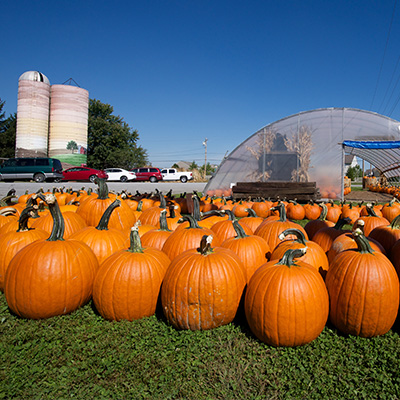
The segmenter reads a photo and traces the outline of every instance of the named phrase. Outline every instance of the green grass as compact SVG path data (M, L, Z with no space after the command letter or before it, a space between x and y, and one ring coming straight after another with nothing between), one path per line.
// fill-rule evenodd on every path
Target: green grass
M400 397L400 340L396 329L381 337L366 339L341 335L328 325L319 337L310 344L296 348L276 348L268 346L255 338L249 330L241 309L234 323L209 331L179 331L172 328L158 311L155 316L132 322L108 322L97 314L90 303L70 315L40 321L21 319L10 313L4 295L0 293L0 399L35 399L247 399L396 399Z
M54 157L58 159L62 162L63 162L74 165L79 166L82 164L86 164L87 162L87 155L83 154L77 154L68 153L64 154L61 154Z

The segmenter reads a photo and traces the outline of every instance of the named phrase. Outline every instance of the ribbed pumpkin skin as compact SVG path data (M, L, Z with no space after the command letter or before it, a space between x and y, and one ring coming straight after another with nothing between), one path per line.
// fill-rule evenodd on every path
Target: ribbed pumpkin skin
M337 255L331 264L326 277L326 284L330 298L330 320L342 333L366 337L372 337L384 334L390 330L394 323L397 315L399 304L399 281L394 268L386 256L380 253L364 254L356 250L348 250Z
M103 200L95 198L90 198L80 205L76 211L76 213L84 219L88 226L97 226L101 217L110 204L115 200L115 196L110 197L110 198ZM109 222L109 227L127 231L129 232L130 228L135 224L136 220L134 213L124 201L121 201L121 206L113 212Z
M126 320L130 321L153 315L155 312L161 284L170 261L168 257L161 251L149 247L143 249L143 253L132 253L127 250L122 250L114 254L108 258L101 264L94 281L93 294L93 300L97 310L106 320Z
M161 298L164 315L176 329L207 330L230 323L235 317L246 282L244 268L237 255L228 249L216 247L211 254L202 255L195 249L189 250L176 257L171 263L165 276L161 291Z
M98 267L98 261L90 248L83 243L75 240L55 241L39 240L25 247L19 251L11 261L7 270L5 280L5 294L8 305L14 313L24 318L41 319L70 313L88 302L91 297L95 272Z
M242 262L246 272L246 281L249 282L255 271L269 259L271 252L267 242L262 238L256 235L253 235L242 238L238 238L236 237L225 240L220 246L232 250L238 255Z
M10 232L4 235L0 236L0 290L4 292L4 283L6 271L11 260L15 255L19 251L24 247L28 245L37 240L45 239L48 237L48 233L42 230L38 229L32 229L27 231L19 232Z
M89 226L71 235L70 238L81 241L90 247L98 259L99 265L108 257L118 251L126 248L129 244L128 238L120 231L114 228L111 228L107 230L99 230L94 227Z
M86 227L87 225L83 218L74 212L70 211L63 212L64 224L65 224L64 237L66 239L70 237L74 233ZM53 227L53 217L49 214L34 220L31 224L33 228L37 229L41 229L51 234Z
M163 246L162 251L164 251L170 259L171 261L180 254L189 249L193 249L197 248L201 240L204 235L213 235L213 245L220 246L221 242L219 238L212 230L205 228L185 228L176 230L167 238Z
M292 347L309 343L320 335L328 319L329 303L328 293L323 280L321 276L315 268L296 259L297 266L277 265L278 261L274 260L265 264L256 271L247 286L245 300L245 314L251 330L259 340L273 346L287 346Z

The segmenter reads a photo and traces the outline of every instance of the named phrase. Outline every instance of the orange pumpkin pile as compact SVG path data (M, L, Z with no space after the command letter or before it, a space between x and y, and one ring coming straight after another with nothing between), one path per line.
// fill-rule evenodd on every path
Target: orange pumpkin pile
M400 204L394 191L392 201L382 205L340 204L332 202L300 204L296 200L274 201L263 199L249 199L234 201L227 192L210 193L201 197L196 194L174 197L170 194L110 193L104 180L98 179L98 193L56 189L51 193L24 194L16 200L11 195L0 211L0 286L12 311L23 318L41 319L73 312L92 299L100 315L109 320L132 320L155 314L158 300L168 322L178 329L205 330L231 323L242 306L249 326L256 338L273 346L299 346L318 338L328 319L342 333L367 337L385 334L392 327L397 315L399 303L400 243Z

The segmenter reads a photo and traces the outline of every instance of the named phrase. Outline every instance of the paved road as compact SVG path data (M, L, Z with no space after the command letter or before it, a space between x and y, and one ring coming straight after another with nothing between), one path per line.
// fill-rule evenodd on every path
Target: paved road
M172 194L189 193L194 191L203 192L206 182L189 182L185 183L177 182L159 182L155 183L145 182L130 182L126 183L116 182L109 182L108 184L109 190L118 192L126 190L134 195L138 190L141 193L148 193L153 192L157 189L165 194L172 189ZM52 183L18 182L4 182L0 181L0 198L4 197L10 189L15 189L17 196L23 195L27 189L29 193L37 192L42 187L44 191L51 190L55 187L63 187L67 188L80 189L83 187L87 190L90 186L96 191L97 186L89 182L74 182Z

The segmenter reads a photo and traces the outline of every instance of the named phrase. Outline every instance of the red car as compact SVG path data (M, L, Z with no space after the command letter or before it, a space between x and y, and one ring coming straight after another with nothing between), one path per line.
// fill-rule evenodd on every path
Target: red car
M94 182L95 177L103 178L107 179L108 177L107 173L102 170L98 170L86 167L72 167L62 171L63 175L63 181L87 181Z

